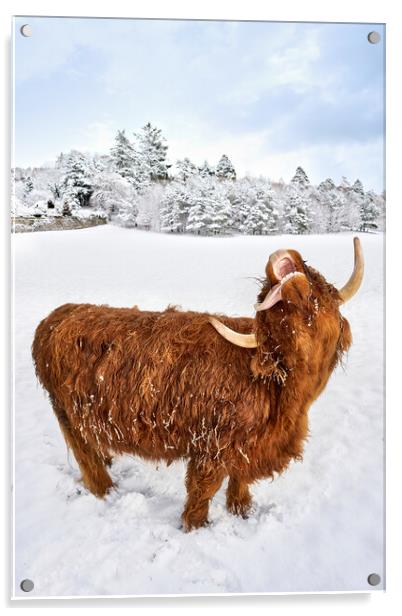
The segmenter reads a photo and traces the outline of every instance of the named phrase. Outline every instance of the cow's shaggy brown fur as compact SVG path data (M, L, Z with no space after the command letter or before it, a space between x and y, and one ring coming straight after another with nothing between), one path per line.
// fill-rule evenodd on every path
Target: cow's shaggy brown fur
M127 453L158 461L188 460L186 483L188 495L182 519L186 531L206 524L209 501L219 488L225 476L229 476L227 506L230 512L246 516L251 504L249 484L283 471L292 459L300 459L308 431L307 410L324 388L338 360L351 343L350 324L340 315L338 291L317 272L303 263L297 252L298 261L298 269L307 276L295 277L284 285L281 301L269 310L257 312L255 319L219 316L221 321L236 331L256 334L258 348L240 348L223 339L210 324L206 313L184 312L171 307L162 312L148 312L133 308L115 308L86 304L67 304L59 307L38 325L33 345L33 355L38 377L48 392L67 444L73 451L81 470L84 483L96 496L103 497L113 485L106 468L113 455ZM259 297L261 302L275 281L267 265L267 276Z

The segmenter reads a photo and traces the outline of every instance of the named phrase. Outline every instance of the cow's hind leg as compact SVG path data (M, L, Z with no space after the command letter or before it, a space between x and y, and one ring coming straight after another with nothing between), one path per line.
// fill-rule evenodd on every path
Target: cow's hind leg
M209 502L219 488L225 475L225 471L216 467L203 464L202 466L192 459L188 464L186 477L187 499L185 509L182 515L182 519L184 528L187 532L206 525L208 520L208 514Z
M227 509L232 513L246 518L251 508L252 500L248 485L246 482L231 476L229 479L226 496L226 501Z
M91 444L85 442L79 431L72 427L67 415L57 404L52 404L63 434L67 444L72 450L82 473L82 479L85 486L96 496L102 498L113 486L112 480L105 468L105 461L99 453L95 450Z

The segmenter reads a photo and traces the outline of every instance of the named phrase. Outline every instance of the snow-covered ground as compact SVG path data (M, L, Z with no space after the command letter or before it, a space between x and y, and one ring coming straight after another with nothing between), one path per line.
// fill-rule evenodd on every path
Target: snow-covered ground
M379 573L384 581L383 526L383 235L360 235L366 259L366 273L362 290L342 311L351 323L354 340L345 368L338 368L323 394L310 410L310 432L303 463L292 463L287 472L273 482L263 481L252 487L256 511L246 520L236 518L225 511L225 483L210 505L210 526L185 535L179 527L185 496L183 463L154 465L128 456L115 460L111 472L119 487L102 502L83 488L73 454L69 456L51 407L35 378L30 352L35 327L54 307L68 301L102 303L119 306L139 305L143 309L162 309L172 303L186 308L252 316L258 285L253 277L262 276L268 255L279 247L293 247L335 285L342 285L351 272L353 260L352 235L208 238L155 234L107 226L83 230L14 235L15 256L15 595L26 596L188 594L373 590L366 581L371 572ZM27 595L18 588L24 578L33 580L36 588Z

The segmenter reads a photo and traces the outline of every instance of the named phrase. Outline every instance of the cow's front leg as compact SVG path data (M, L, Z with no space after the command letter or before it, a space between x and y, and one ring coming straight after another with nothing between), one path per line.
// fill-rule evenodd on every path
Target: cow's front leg
M226 504L228 511L234 514L242 516L243 518L247 518L249 512L252 504L252 499L247 482L231 476L229 479L226 496Z
M187 497L186 505L182 517L183 525L186 532L206 525L208 521L208 515L209 501L215 494L221 485L225 475L225 471L210 464L200 464L195 460L190 460L187 469L186 479Z

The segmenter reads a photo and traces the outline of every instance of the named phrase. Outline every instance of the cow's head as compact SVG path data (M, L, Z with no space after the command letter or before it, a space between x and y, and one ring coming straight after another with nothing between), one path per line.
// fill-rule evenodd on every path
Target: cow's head
M226 340L238 346L249 348L256 348L264 343L266 339L266 331L283 323L284 328L288 326L288 316L292 316L301 324L309 325L321 307L323 313L329 316L342 328L342 318L339 312L339 307L353 297L361 285L364 269L364 263L362 251L359 239L354 237L354 269L347 283L339 290L327 282L319 273L304 262L298 252L292 249L275 251L269 258L266 268L266 277L258 297L258 302L255 306L256 314L256 324L254 333L246 334L240 334L223 325L218 319L211 317L210 321L215 328Z

